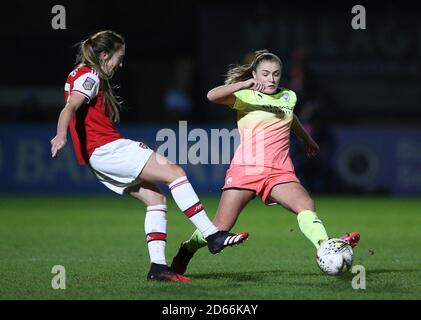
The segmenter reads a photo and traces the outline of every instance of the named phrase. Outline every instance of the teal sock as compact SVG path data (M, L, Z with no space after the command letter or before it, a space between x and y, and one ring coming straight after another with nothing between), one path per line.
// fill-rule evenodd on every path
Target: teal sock
M310 210L306 210L298 213L297 218L300 229L305 236L310 240L317 250L322 242L328 239L328 236L322 221L318 218L316 213Z

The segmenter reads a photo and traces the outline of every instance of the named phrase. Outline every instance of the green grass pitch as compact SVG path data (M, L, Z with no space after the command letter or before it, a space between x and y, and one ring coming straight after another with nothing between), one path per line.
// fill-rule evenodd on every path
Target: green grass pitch
M233 230L250 232L250 239L240 246L226 249L222 254L213 256L205 248L195 256L187 273L193 279L192 283L184 284L147 282L146 277L149 266L143 223L144 217L144 206L129 197L99 196L66 197L46 196L2 196L0 208L0 299L231 299L421 299L421 198L351 197L315 197L318 212L332 238L356 229L362 234L360 244L355 250L354 265L363 265L366 270L366 290L354 290L351 285L352 272L340 277L321 275L314 258L316 252L310 242L299 231L295 216L278 206L266 207L257 198L244 211ZM187 238L194 229L192 224L180 213L173 202L169 199L167 257L169 265L181 241ZM51 281L54 276L51 272L53 265L64 265L66 272L66 290L52 290ZM212 217L218 204L218 198L202 198L208 214Z

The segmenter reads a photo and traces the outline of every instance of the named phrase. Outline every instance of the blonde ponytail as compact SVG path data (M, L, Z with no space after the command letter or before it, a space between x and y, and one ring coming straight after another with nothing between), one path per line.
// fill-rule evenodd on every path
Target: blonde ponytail
M231 65L225 77L225 84L231 84L250 79L253 75L253 71L255 71L258 65L263 61L274 61L279 63L281 70L282 68L282 63L279 57L265 49L256 51L255 50L253 62L249 64L239 65Z

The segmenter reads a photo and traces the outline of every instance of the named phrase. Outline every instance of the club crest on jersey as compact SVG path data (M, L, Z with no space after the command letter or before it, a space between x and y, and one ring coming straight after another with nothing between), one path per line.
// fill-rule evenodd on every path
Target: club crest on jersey
M87 77L84 83L83 84L83 88L86 90L92 90L93 87L95 83L95 80L91 78Z
M290 97L288 93L284 93L282 96L285 101L289 102L290 98Z

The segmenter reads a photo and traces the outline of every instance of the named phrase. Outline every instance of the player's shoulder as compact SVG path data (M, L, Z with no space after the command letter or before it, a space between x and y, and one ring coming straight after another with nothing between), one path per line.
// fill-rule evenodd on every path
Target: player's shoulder
M83 65L77 67L69 73L68 77L69 79L74 81L79 78L81 77L86 78L84 77L89 77L94 80L99 82L99 73L93 68L89 66Z

